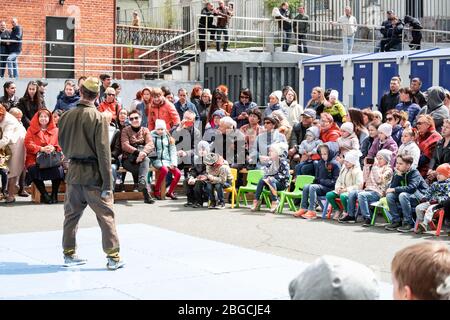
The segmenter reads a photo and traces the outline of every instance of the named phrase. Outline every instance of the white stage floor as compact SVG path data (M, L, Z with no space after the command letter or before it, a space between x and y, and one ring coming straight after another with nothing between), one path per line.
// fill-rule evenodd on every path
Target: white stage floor
M0 299L120 299L213 300L219 299L228 300L254 300L289 299L288 288L289 282L299 274L307 264L302 262L222 243L194 237L142 224L118 225L119 238L121 242L121 256L127 264L125 268L114 271L106 271L106 259L101 247L101 236L99 228L80 229L78 233L78 256L88 259L87 265L71 268L61 267L63 261L61 245L62 231L43 232L0 235ZM381 299L392 299L392 285L381 282Z

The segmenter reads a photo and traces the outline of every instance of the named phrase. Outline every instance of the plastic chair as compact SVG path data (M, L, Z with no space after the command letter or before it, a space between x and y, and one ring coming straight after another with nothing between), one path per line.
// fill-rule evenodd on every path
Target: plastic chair
M249 170L247 173L247 183L245 186L241 186L238 191L237 196L236 207L238 208L240 204L241 197L243 197L244 203L247 207L248 204L246 196L246 193L255 193L259 182L264 175L264 171L262 170Z
M434 212L433 219L437 217L438 217L438 225L436 226L432 220L429 223L431 230L436 230L435 234L438 238L440 235L440 231L441 233L442 225L444 220L445 212L444 214L444 209L439 209ZM417 230L417 225L418 227L419 222L417 219L416 221L414 229L415 230Z
M285 202L287 201L289 207L291 211L298 211L294 203L293 199L301 199L302 197L303 187L304 189L305 185L312 184L315 178L314 176L304 175L300 175L296 177L294 190L290 192L288 191L281 191L278 193L280 196L280 202L278 210L278 214L283 212Z
M269 190L264 189L261 194L259 200L261 200L259 204L258 209L259 211L262 201L264 201L267 207L267 208L271 208L271 202L270 197L271 191ZM289 188L292 181L292 175L290 175L288 186L286 190L282 190L286 192L289 191ZM279 196L281 191L277 191L277 196ZM278 211L278 207L276 211L277 213Z
M391 223L391 219L388 210L387 198L385 196L378 201L370 204L372 206L374 206L374 211L372 216L371 223L372 226L375 225L375 221L376 217L379 212L380 209L381 211L381 213L387 223Z
M327 201L325 196L325 204L323 207L322 215L322 219L326 218L325 217L329 220L331 219L331 216L333 209L331 205L328 200ZM343 210L344 208L340 199L341 198L336 198L335 200L340 209Z
M224 189L224 192L231 192L232 194L232 199L231 208L234 208L235 203L237 194L236 187L236 182L238 173L237 169L233 168L231 168L231 173L233 177L232 183L231 187Z

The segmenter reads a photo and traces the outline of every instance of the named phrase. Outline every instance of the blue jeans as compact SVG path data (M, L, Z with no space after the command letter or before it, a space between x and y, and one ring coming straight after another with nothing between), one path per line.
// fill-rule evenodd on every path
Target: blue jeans
M15 53L10 53L8 57L7 56L8 74L11 79L12 78L18 78L18 65L17 58L20 53L14 52Z
M352 54L352 52L354 44L354 34L353 36L347 37L348 36L343 36L343 54Z
M303 161L305 162L300 162L300 163L296 165L294 170L296 176L301 175L310 175L314 176L314 165L313 161Z
M393 223L402 221L401 216L403 214L403 225L413 225L414 223L412 216L412 208L415 208L419 204L419 200L424 196L421 193L416 191L413 195L409 194L405 192L399 194L395 193L388 193L386 197L389 208L392 218ZM399 211L400 208L401 214Z
M282 51L287 52L289 48L290 42L292 31L293 30L286 31L284 30L282 31L283 35L283 40Z
M311 185L306 185L303 190L302 196L301 207L302 209L306 209L312 211L314 211L316 206L317 196L325 196L327 192L332 191L332 189L326 187L318 184L309 184ZM308 201L309 199L309 203L308 205Z
M348 193L348 205L347 212L349 215L349 216L353 217L357 216L356 202L358 199L358 193L362 191L360 190L354 190Z
M369 205L374 202L380 200L380 196L377 192L373 191L363 191L358 194L358 205L360 209L361 214L363 215L364 219L370 219L371 217ZM349 214L353 216L350 212L350 210L349 209Z
M219 183L215 184L208 182L206 185L206 190L208 194L208 197L211 202L215 202L215 200L214 189L217 193L219 203L224 203L224 188L228 188L230 186L227 182L223 185Z
M260 197L264 189L270 189L266 186L268 185L261 179L258 184L257 187L255 194L255 199L260 200ZM278 191L282 190L285 188L279 182L272 178L271 177L272 182L271 184L273 188L274 188ZM275 197L270 191L270 193L269 197L271 201L276 201L277 199L276 195Z

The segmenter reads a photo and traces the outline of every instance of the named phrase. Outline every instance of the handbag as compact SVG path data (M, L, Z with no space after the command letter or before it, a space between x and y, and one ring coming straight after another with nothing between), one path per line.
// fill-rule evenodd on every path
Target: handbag
M50 153L41 152L37 152L36 163L40 170L41 169L46 169L60 166L62 162L62 158L63 158L62 152L58 152L54 151Z

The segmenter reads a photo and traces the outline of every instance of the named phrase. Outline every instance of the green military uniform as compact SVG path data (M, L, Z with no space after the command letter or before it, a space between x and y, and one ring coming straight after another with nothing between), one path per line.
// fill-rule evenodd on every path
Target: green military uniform
M115 225L112 196L107 199L101 197L102 191L112 191L111 155L108 134L108 122L91 102L81 100L77 107L62 114L58 124L59 130L59 143L66 158L70 159L66 180L67 185L64 205L65 215L63 238L64 256L74 255L76 248L76 234L79 220L88 204L95 213L102 232L102 239L103 249L109 258L119 261L119 242ZM89 91L98 92L98 90L93 89L87 87Z

